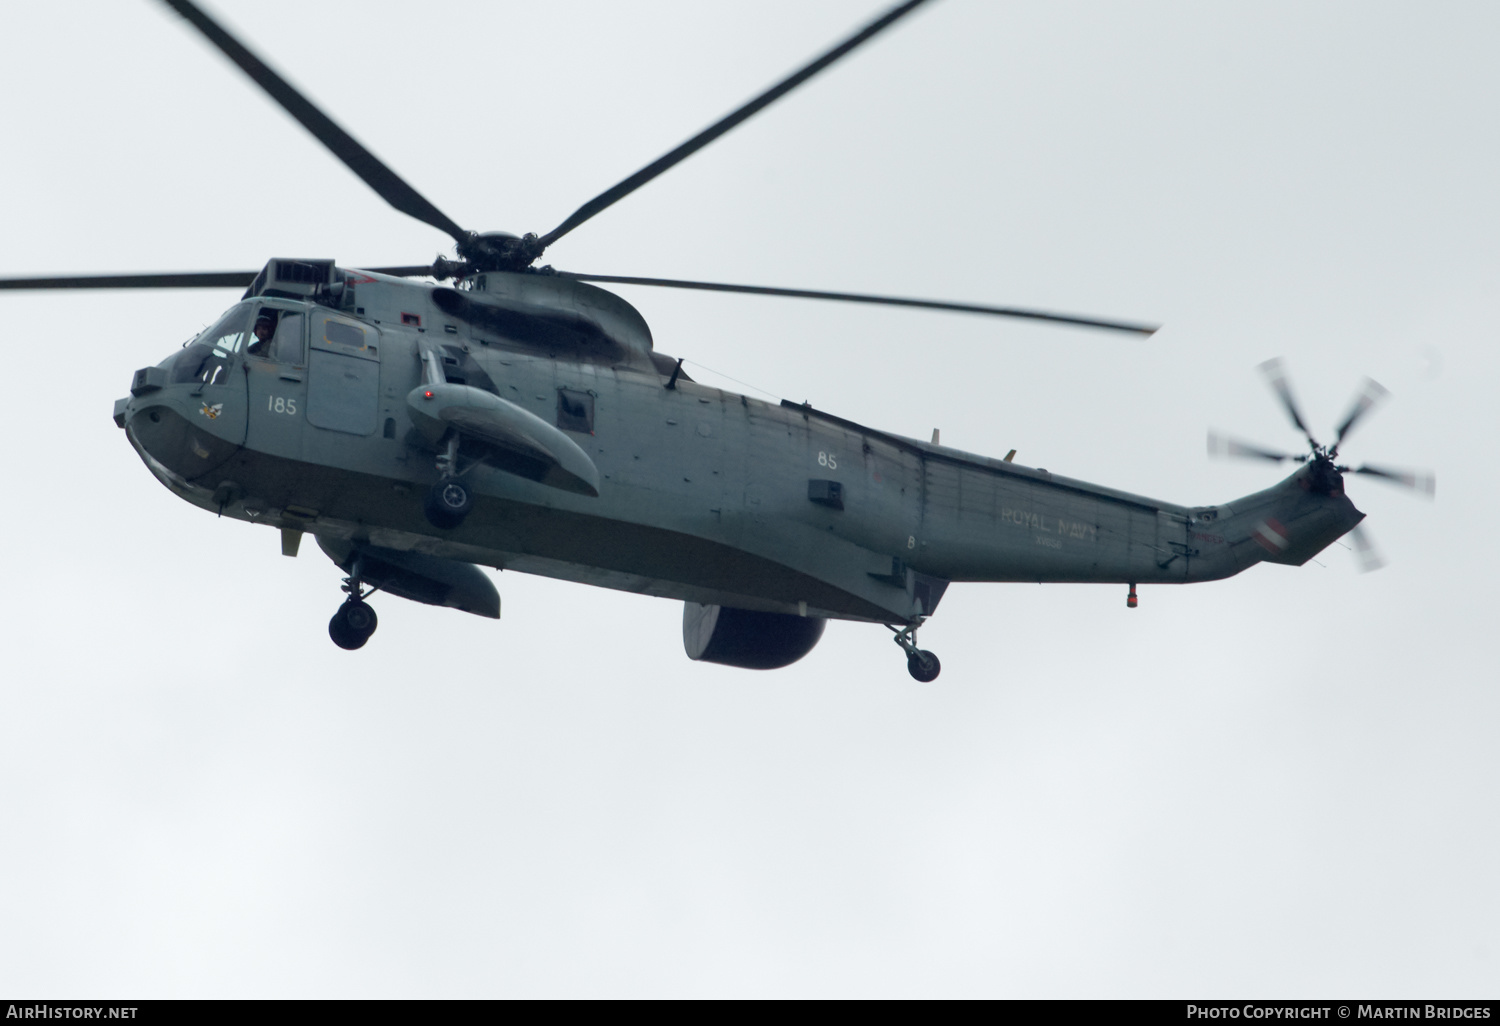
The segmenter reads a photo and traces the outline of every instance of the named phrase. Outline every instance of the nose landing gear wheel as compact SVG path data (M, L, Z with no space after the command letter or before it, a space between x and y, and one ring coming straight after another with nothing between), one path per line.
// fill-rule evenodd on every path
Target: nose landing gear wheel
M354 650L362 647L374 633L378 624L378 619L373 608L361 600L352 599L341 605L329 622L329 635L336 645L347 650Z
M909 674L916 680L923 683L930 683L938 677L941 667L938 657L930 651L918 650L908 656L907 666Z
M472 497L466 486L457 479L447 479L438 481L428 493L424 501L424 513L432 524L441 529L451 529L460 525L472 507Z

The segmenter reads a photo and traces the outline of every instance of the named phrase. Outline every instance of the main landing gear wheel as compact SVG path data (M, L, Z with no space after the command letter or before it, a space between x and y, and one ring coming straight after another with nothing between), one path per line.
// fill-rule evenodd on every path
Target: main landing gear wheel
M921 623L921 619L900 629L887 624L887 628L893 631L894 635L893 641L900 646L907 655L907 666L909 674L916 680L923 683L930 683L938 677L941 667L938 657L930 651L919 649L916 644L917 630Z
M362 579L362 559L356 552L349 566L349 576L345 578L342 589L348 597L331 618L328 629L330 637L341 649L352 650L361 648L374 633L378 625L378 619L374 610L365 600L375 589L365 589Z
M347 650L359 649L368 641L378 626L378 619L372 607L360 599L352 598L341 605L329 622L329 635L336 645Z
M909 674L916 680L923 683L930 683L938 677L941 667L938 657L928 650L918 650L908 656L907 666Z
M455 477L438 481L428 493L424 502L424 513L433 525L444 530L455 528L461 524L471 509L473 504L472 495L464 484Z

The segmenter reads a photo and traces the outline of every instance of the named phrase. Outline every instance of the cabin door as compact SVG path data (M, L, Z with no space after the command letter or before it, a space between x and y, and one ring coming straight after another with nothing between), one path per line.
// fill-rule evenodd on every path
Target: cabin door
M308 353L307 422L316 428L358 435L370 435L376 430L379 408L380 334L373 326L329 312L319 311L314 314Z

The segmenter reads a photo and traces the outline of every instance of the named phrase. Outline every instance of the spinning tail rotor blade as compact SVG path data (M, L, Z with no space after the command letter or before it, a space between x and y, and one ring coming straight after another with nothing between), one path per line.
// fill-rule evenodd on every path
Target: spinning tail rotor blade
M468 234L328 117L317 107L189 0L163 0L196 28L378 194L398 210L442 230L461 243Z
M926 0L907 0L793 74L658 159L583 205L561 224L536 241L539 252L578 226L712 142L865 42L920 5Z
M1259 365L1259 369L1278 396L1296 427L1301 430L1313 447L1317 449L1317 444L1301 415L1292 393L1280 358L1274 358Z
M1158 330L1159 326L1132 322L1108 320L1025 309L857 293L833 292L669 279L596 275L557 271L558 276L581 281L776 296L922 308L1037 320L1132 333L1149 336Z
M1334 450L1338 449L1355 424L1367 413L1389 396L1390 392L1373 379L1366 377L1351 405L1349 412L1337 429Z
M1435 496L1435 474L1427 471L1416 471L1393 468L1384 468L1367 464L1354 468L1349 472L1368 475L1383 479L1400 486L1419 493L1430 499Z
M1371 572L1387 565L1369 533L1365 529L1363 523L1355 525L1348 535L1359 563L1360 572Z
M0 279L0 290L107 289L223 288L248 286L255 278L257 271L234 271L230 272L196 272L137 274L121 274Z
M1208 454L1214 456L1261 459L1278 462L1287 460L1302 461L1302 457L1270 450L1210 431L1208 435Z
M1345 503L1341 474L1352 473L1377 477L1432 498L1435 493L1435 475L1430 472L1381 467L1367 464L1354 468L1335 464L1338 447L1362 418L1389 395L1388 391L1372 379L1365 378L1348 412L1338 427L1334 445L1328 450L1320 446L1308 430L1293 395L1280 359L1276 358L1259 365L1260 370L1278 396L1294 424L1306 436L1312 452L1298 456L1290 456L1210 432L1208 438L1209 454L1254 458L1275 461L1292 460L1309 465L1309 472L1301 475L1303 487L1322 496L1339 496ZM1380 569L1386 562L1361 521L1347 533L1362 573Z

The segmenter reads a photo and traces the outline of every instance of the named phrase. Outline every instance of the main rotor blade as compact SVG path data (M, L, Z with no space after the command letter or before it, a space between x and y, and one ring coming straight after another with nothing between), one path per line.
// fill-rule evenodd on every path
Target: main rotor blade
M1280 399L1296 427L1303 432L1312 446L1316 449L1317 444L1300 413L1293 396L1280 357L1265 361L1258 367Z
M259 271L227 271L223 272L177 272L138 274L117 274L20 278L0 278L0 290L118 289L223 288L243 288L249 286ZM364 268L370 272L399 277L434 277L435 268L429 264Z
M1208 455L1244 458L1255 458L1278 462L1287 460L1302 461L1303 457L1271 450L1210 431L1208 435Z
M105 289L141 289L246 287L252 282L258 271L232 271L228 272L195 272L140 274L122 274L0 279L0 290Z
M1360 387L1343 422L1337 428L1334 449L1337 450L1354 425L1368 412L1390 395L1389 391L1373 379L1366 377Z
M398 210L442 230L461 243L468 234L328 117L324 113L189 0L163 0L194 26L379 195Z
M921 308L1037 320L1126 332L1150 336L1160 328L1156 325L1100 319L1025 309L857 293L834 292L668 279L596 275L557 271L558 276L581 281L787 297Z
M583 205L561 224L538 240L538 249L544 249L581 224L715 140L912 11L927 0L909 0L890 11L804 67L655 161Z
M1370 464L1365 464L1349 472L1377 477L1422 494L1429 498L1435 497L1435 475L1431 472L1378 467Z
M1370 534L1365 530L1363 522L1354 525L1348 536L1353 544L1355 554L1359 562L1359 568L1362 573L1377 570L1385 565L1385 561L1381 555Z

